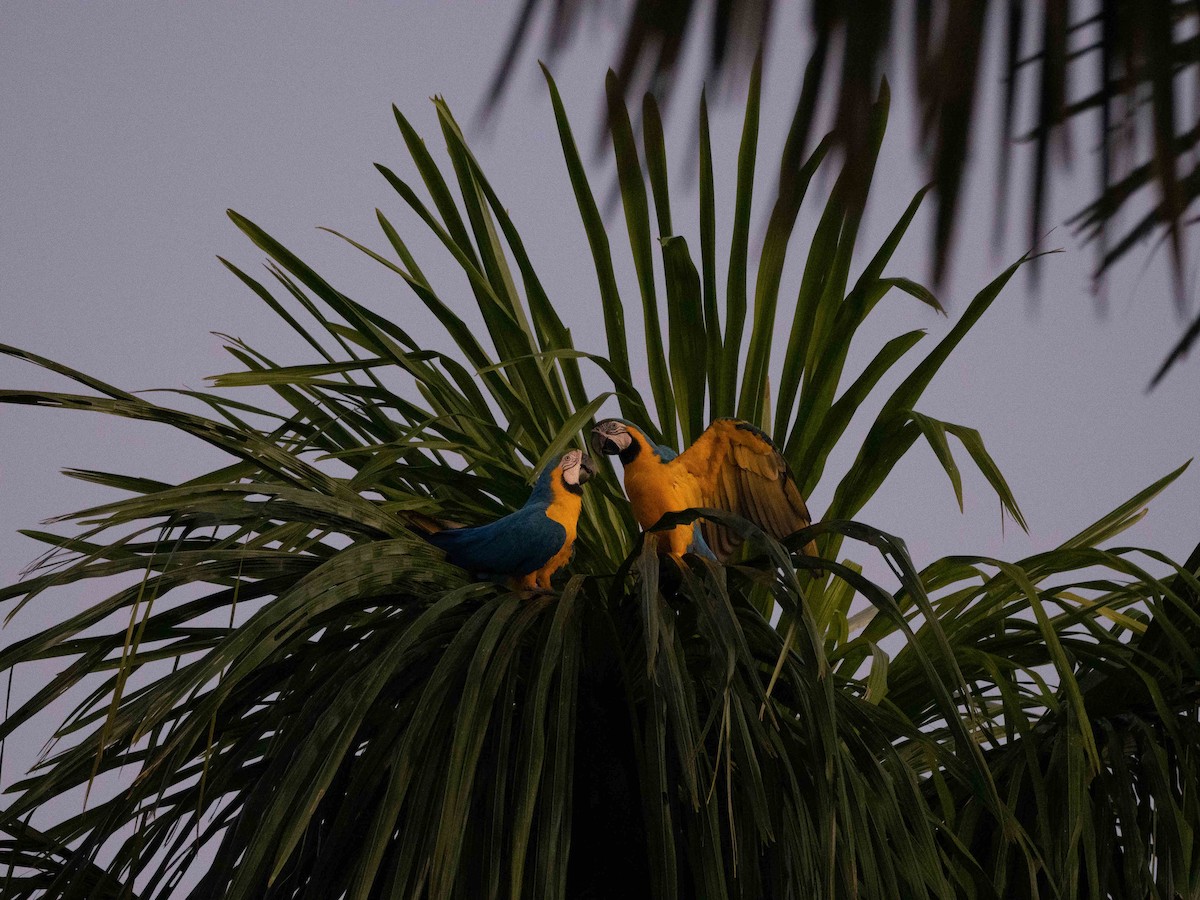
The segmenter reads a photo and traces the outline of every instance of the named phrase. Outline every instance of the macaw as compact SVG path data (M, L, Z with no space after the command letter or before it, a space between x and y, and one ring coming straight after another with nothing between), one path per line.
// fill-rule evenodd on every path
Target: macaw
M619 457L624 467L624 486L635 517L644 529L653 526L664 514L699 507L722 509L747 519L775 538L782 538L811 524L811 516L784 457L768 436L750 423L732 418L718 418L681 454L651 442L641 429L622 419L605 419L592 428L592 445L597 452ZM657 533L658 551L676 557L710 548L720 560L727 560L742 542L740 536L716 523L702 520ZM803 549L808 555L817 556L815 543L811 542Z
M477 574L507 577L513 589L551 588L551 575L570 560L582 501L582 486L596 471L592 458L579 450L572 450L548 464L539 477L528 500L521 509L485 525L446 529L426 535L429 541L446 552L448 562Z

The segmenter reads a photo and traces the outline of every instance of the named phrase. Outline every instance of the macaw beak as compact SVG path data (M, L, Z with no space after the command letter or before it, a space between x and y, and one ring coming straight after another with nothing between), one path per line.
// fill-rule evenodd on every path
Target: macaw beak
M597 470L596 466L591 457L585 453L581 458L578 482L581 485L587 482L590 478L596 474Z
M596 452L603 455L617 455L621 451L617 444L603 434L598 427L592 429L591 438L591 443Z

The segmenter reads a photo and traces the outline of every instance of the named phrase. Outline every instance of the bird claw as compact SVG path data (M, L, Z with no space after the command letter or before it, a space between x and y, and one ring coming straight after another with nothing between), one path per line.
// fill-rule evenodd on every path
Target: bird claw
M535 587L520 587L516 588L516 592L521 594L531 599L543 597L556 594L556 591L551 587L533 586Z
M525 583L523 579L514 579L509 582L509 587L513 592L525 595L532 596L554 593L553 588L540 586L535 583Z

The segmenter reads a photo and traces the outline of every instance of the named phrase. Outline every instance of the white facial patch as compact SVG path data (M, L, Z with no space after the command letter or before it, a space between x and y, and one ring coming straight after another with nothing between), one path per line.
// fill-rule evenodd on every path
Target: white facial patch
M582 458L582 451L577 450L573 450L564 455L560 464L563 474L563 479L565 483L574 485L579 483L579 469Z

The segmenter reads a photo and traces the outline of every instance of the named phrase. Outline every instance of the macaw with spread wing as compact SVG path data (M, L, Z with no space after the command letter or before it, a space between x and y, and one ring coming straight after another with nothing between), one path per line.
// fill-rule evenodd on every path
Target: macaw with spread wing
M699 506L724 510L751 521L777 540L811 524L811 516L785 459L768 436L750 423L732 418L718 418L681 454L653 443L632 423L619 419L604 419L592 429L592 445L597 452L618 457L624 466L624 487L636 519L644 529L652 526L665 514ZM741 543L741 537L717 523L703 520L657 533L659 552L678 557L693 551L727 560ZM803 549L808 555L817 556L815 543L811 542Z
M582 501L582 486L596 471L591 457L579 450L572 450L548 464L540 475L529 498L522 508L493 522L478 526L446 529L426 535L429 541L446 552L448 561L475 574L507 577L514 589L550 588L552 575L570 560Z

